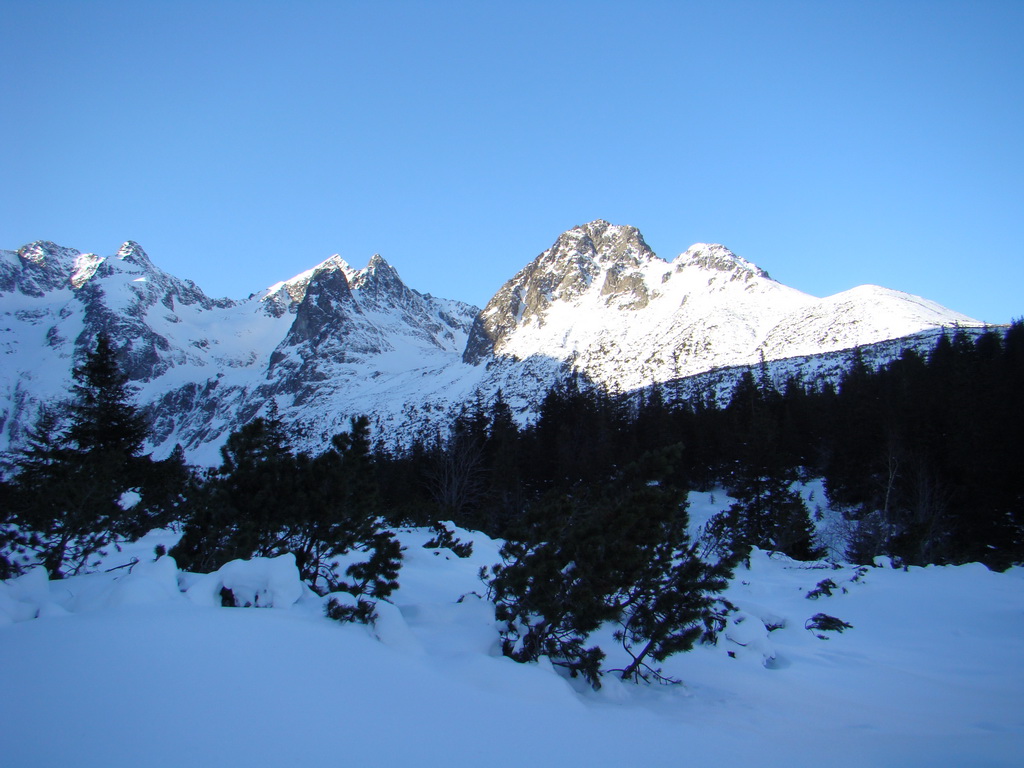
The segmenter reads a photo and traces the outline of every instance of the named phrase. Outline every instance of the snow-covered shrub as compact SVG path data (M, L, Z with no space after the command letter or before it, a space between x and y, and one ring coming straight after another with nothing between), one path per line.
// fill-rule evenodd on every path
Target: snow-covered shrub
M338 591L384 599L396 587L402 552L392 533L384 527L368 437L368 419L352 418L350 433L334 436L331 449L315 457L291 452L282 424L276 418L256 418L229 437L222 451L223 463L196 492L182 538L172 552L186 570L210 571L236 560L292 554L301 579L320 596ZM360 554L368 555L366 561L352 562Z
M346 592L339 592L331 595L325 603L324 613L329 618L344 623L352 622L372 625L377 620L376 603L357 597Z
M202 605L225 605L237 607L288 608L295 604L307 591L300 578L294 555L288 553L274 558L254 558L250 560L235 560L227 563L215 572L201 576L187 591L187 595L192 601Z
M523 540L509 539L501 549L502 563L495 566L488 586L502 627L502 651L521 663L546 657L554 664L600 688L601 663L606 655L600 646L589 646L589 636L608 621L620 624L615 636L631 661L622 668L611 670L625 680L668 680L653 664L692 647L699 639L715 633L721 606L714 596L725 588L731 562L705 562L687 535L686 492L669 482L650 482L664 476L659 460L666 456L653 453L626 468L613 481L590 493L582 489L574 495L558 495L532 509Z
M472 542L464 542L455 537L451 527L452 523L440 521L432 524L431 529L434 533L434 537L424 544L423 548L447 548L458 557L467 558L472 555L473 547Z
M817 599L823 596L831 596L834 590L838 588L835 582L830 579L825 579L817 583L814 589L808 592L805 597L808 599Z
M817 613L805 622L805 629L811 632L820 639L829 639L826 635L820 633L817 631L832 631L841 633L847 629L853 628L854 626L836 617L821 613Z

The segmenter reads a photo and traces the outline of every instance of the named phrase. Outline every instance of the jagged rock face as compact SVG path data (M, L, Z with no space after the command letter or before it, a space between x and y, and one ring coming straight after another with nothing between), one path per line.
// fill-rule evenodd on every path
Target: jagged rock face
M351 316L354 308L352 294L343 270L338 269L322 269L315 272L297 309L295 319L283 343L284 346L310 345L314 353L320 345L331 341L332 337L341 336L350 331L353 324Z
M604 275L599 289L605 305L632 308L645 306L649 298L639 268L655 257L635 227L610 225L607 221L599 220L564 232L553 245L503 286L487 305L473 326L464 356L465 363L477 364L495 354L501 355L506 341L519 328L532 322L542 326L548 309L556 303L571 303L595 287L595 280Z
M695 245L670 264L655 256L636 229L596 221L569 231L500 290L475 323L464 359L474 365L494 356L522 359L540 355L563 361L593 380L614 388L629 388L693 373L751 353L772 319L812 298L773 282L768 274L719 245Z
M730 282L741 281L745 283L757 278L771 280L767 272L736 255L720 244L698 244L693 246L677 258L674 264L676 272L681 272L688 268L697 268L710 273L717 272L726 273Z
M75 271L75 264L81 254L73 249L63 248L49 241L38 241L23 247L16 252L3 252L5 257L0 264L0 293L9 293L17 291L31 297L41 297L47 292L67 287L71 274Z
M230 300L213 301L189 281L183 281L159 271L136 243L126 242L114 257L105 258L42 242L34 243L15 252L0 251L0 310L7 321L0 330L0 342L10 363L0 374L0 429L5 442L18 442L40 402L66 397L74 365L81 360L99 332L104 330L114 339L123 370L137 383L154 382L176 366L201 366L207 362L200 342L189 332L197 330L193 322L196 312L223 310L235 306Z
M0 450L19 445L40 404L67 396L72 370L101 330L109 334L150 421L156 455L166 454L179 442L198 463L216 464L219 447L230 432L273 407L288 427L296 450L320 451L353 415L369 414L381 440L394 445L442 432L461 408L478 399L489 402L499 390L522 420L529 420L552 383L573 372L612 390L629 391L657 382L669 384L675 397L686 397L695 386L722 395L746 365L767 361L772 375L836 376L843 369L846 347L875 344L880 362L925 335L885 346L877 342L973 321L925 300L873 286L865 286L819 300L774 282L765 272L719 245L697 244L669 263L654 255L637 229L596 221L568 231L500 290L482 312L471 305L421 294L405 285L395 269L378 255L360 270L334 255L312 269L240 301L210 299L196 285L161 272L138 244L128 241L110 258L40 242L0 254L0 348L6 363L0 371Z
M353 287L359 291L363 301L369 304L379 305L383 303L408 307L416 302L416 294L403 283L395 269L379 254L375 254L370 260L366 269L351 272Z
M125 242L114 258L105 258L44 242L33 243L15 252L0 252L0 292L5 308L21 302L27 305L14 316L46 328L47 346L61 351L64 356L81 356L83 345L102 330L125 341L121 349L122 362L133 379L145 381L160 375L169 363L161 359L172 347L158 329L160 325L181 323L175 308L197 306L205 309L233 306L234 302L212 300L190 281L183 281L159 271L137 243ZM40 299L35 303L24 299Z

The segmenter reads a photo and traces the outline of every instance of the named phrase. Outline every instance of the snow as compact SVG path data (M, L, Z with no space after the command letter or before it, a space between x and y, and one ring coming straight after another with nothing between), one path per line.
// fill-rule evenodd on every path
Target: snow
M122 493L118 500L118 504L121 509L126 510L130 509L140 502L141 496L137 490L132 489Z
M1024 661L1018 647L1024 624L1024 570L993 573L978 565L898 569L799 563L756 550L732 582L726 597L740 608L717 643L667 660L664 670L685 682L677 686L634 686L608 676L597 693L564 678L548 663L520 665L500 656L495 618L476 570L497 561L497 543L475 532L455 531L475 546L470 559L422 546L432 535L425 528L399 531L406 555L392 604L379 603L377 627L338 624L321 616L322 600L303 590L289 557L233 563L210 575L182 574L169 556L154 559L153 546L173 543L174 533L159 532L109 555L104 566L134 565L51 583L39 569L0 586L0 654L7 662L0 711L0 765L341 765L562 766L732 764L862 766L1017 766L1024 741ZM254 597L272 608L224 608L209 599L220 582ZM822 640L803 626L817 612L836 616L854 627ZM826 577L838 585L832 595L810 600L805 595Z
M187 597L198 605L211 607L221 605L221 590L226 589L233 593L236 606L271 608L291 608L308 592L299 579L299 574L294 555L287 553L274 558L256 558L246 561L235 560L227 563L214 573L204 575L186 590Z

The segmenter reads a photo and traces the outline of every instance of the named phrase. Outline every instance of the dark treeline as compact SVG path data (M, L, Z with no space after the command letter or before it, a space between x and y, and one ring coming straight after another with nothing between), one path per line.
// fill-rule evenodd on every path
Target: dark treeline
M789 487L798 478L823 477L830 502L854 524L848 557L859 563L887 554L906 564L981 562L999 569L1024 559L1024 469L1020 444L1024 421L1024 325L1018 321L1003 332L989 331L974 337L955 331L943 336L927 356L910 350L878 371L869 370L855 350L841 384L809 390L793 382L774 388L763 369L744 374L724 409L702 402L666 403L657 386L633 398L612 397L571 378L549 390L534 424L519 429L503 399L466 408L448 437L395 454L380 450L377 459L386 507L398 518L424 523L441 518L503 538L520 538L531 517L529 510L546 507L559 498L608 497L627 465L657 459L654 480L697 491L724 487L738 501L730 515L716 522L722 533L739 541L806 559L820 554L810 537L809 509Z

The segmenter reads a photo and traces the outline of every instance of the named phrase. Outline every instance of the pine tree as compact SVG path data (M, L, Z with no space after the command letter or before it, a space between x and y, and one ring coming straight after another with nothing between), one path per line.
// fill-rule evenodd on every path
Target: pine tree
M495 567L489 587L502 625L503 653L518 661L533 661L543 656L598 688L604 651L598 646L588 646L588 636L606 622L618 621L623 627L618 637L634 661L620 672L625 679L665 679L647 663L687 649L713 624L714 594L724 588L730 562L707 567L698 557L686 534L685 490L671 482L672 469L681 461L681 447L675 446L640 457L596 490L580 485L571 495L559 493L530 511L527 525L501 548L503 563Z
M88 355L83 365L74 370L74 383L69 411L70 423L67 438L79 453L95 457L112 456L123 465L126 459L140 455L148 431L144 418L131 403L132 395L127 378L121 371L109 338L106 333L100 333L97 338L95 351Z
M230 435L221 450L222 462L199 491L193 492L183 536L171 553L183 568L205 572L215 570L231 560L259 556L275 556L287 550L281 546L286 537L287 518L302 502L297 493L300 461L291 452L282 424L278 419L258 417Z
M587 636L605 622L618 616L615 607L608 598L611 591L601 578L608 574L594 566L607 532L598 532L586 511L569 497L561 496L534 508L529 514L529 523L545 540L508 540L501 549L502 564L494 566L488 592L496 607L495 615L502 624L502 652L518 662L537 661L542 655L574 677L581 675L595 687L600 687L600 665L605 653L597 646L586 647Z
M385 528L381 513L379 485L369 437L369 420L363 416L350 419L350 432L334 436L331 449L312 461L308 478L304 483L305 504L297 529L297 556L302 562L302 575L315 590L321 592L340 590L376 598L386 598L397 586L396 578L401 557L397 542ZM336 558L351 551L368 553L368 560L351 564L343 576L338 573L334 563Z
M722 520L726 524L734 526L733 537L745 549L753 547L782 552L797 559L816 559L823 553L814 543L814 528L807 509L798 492L790 488L798 477L797 454L788 452L783 440L782 417L786 401L769 387L767 373L762 369L759 383L750 372L745 373L737 385L726 414L738 438L729 485L730 493L736 500Z
M141 454L147 433L146 422L131 401L132 395L125 376L121 372L108 336L100 333L95 348L75 370L71 401L63 408L43 408L20 456L11 496L18 524L28 531L29 545L39 553L40 560L54 578L82 571L100 549L118 537L136 538L148 530L144 508L125 510L128 492L145 486L150 478L151 459Z
M222 465L210 475L193 496L183 536L171 553L183 568L210 572L232 560L294 553L301 577L319 595L342 590L358 598L356 605L338 604L328 610L329 615L342 620L372 621L374 600L387 598L396 588L402 552L396 538L384 528L366 417L352 418L350 432L333 437L331 449L316 457L292 453L280 419L258 417L231 435L222 449ZM342 574L339 558L354 551L366 554L366 559L350 563Z
M713 637L720 609L717 594L726 588L732 565L727 561L705 562L697 554L697 546L676 542L676 547L662 547L645 578L636 582L628 591L621 630L616 634L633 661L620 671L622 679L645 680L650 679L667 680L660 670L650 667L649 659L660 662L674 654L690 650L699 639Z
M500 389L491 408L489 428L484 446L488 490L484 502L485 512L481 517L481 528L494 536L503 537L509 525L520 516L526 505L527 493L523 477L523 439L510 407Z

